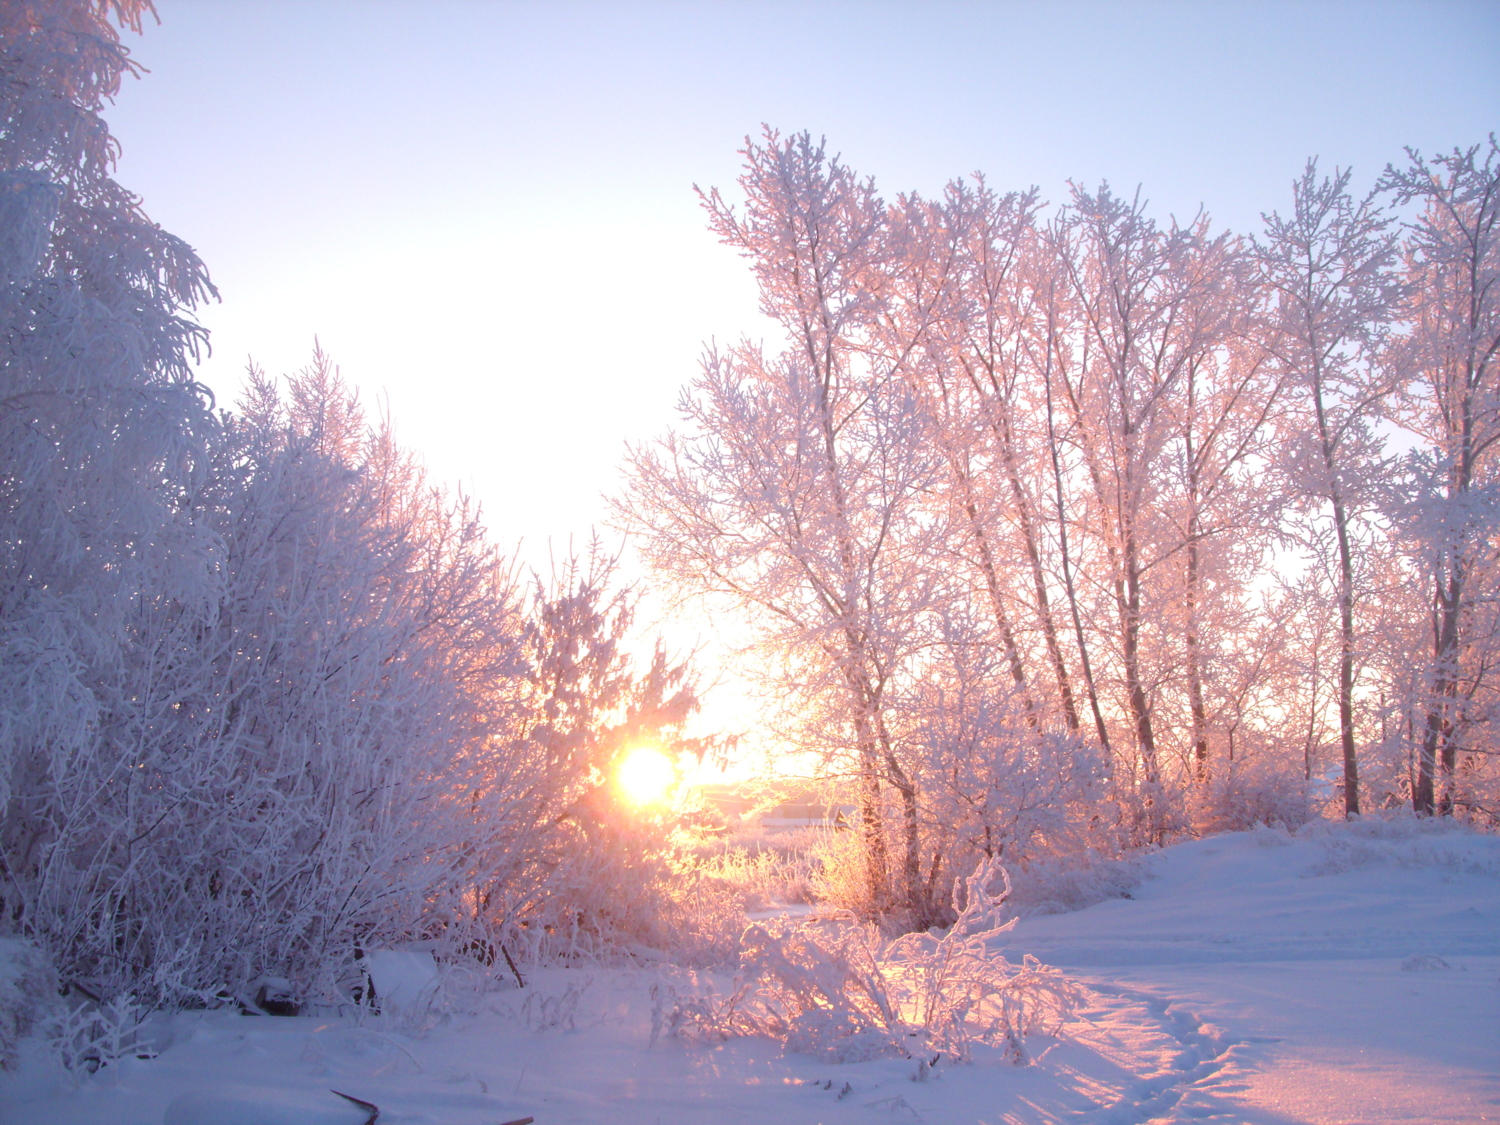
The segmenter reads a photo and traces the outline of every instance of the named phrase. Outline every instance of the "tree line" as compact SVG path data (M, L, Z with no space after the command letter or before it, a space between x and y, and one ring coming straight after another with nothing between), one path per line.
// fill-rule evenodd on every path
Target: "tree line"
M998 192L981 175L952 181L936 199L908 192L891 201L809 135L767 133L744 148L743 203L700 192L711 230L748 259L777 339L710 348L680 401L681 427L631 451L617 516L670 589L741 613L755 633L745 664L765 681L785 745L822 756L858 799L867 910L922 926L941 919L946 881L982 854L1024 858L1047 849L1159 843L1178 832L1396 806L1496 823L1496 442L1500 437L1500 152L1494 142L1389 166L1367 196L1354 193L1350 173L1308 163L1286 203L1249 236L1215 228L1206 214L1160 223L1140 196L1074 185L1056 207L1035 190Z

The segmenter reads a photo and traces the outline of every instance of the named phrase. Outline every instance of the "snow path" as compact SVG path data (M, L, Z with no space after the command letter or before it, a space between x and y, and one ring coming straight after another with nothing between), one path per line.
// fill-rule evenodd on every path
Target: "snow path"
M1143 1001L1184 1046L1179 1081L1157 1094L1144 1089L1134 1105L1117 1105L1100 1121L1226 1121L1250 1125L1426 1123L1440 1125L1500 1120L1500 839L1373 823L1295 839L1268 830L1215 837L1167 849L1132 899L1107 902L1074 914L1027 919L1014 932L1012 946L1065 969L1103 993Z
M1017 1069L992 1054L919 1082L910 1059L833 1065L748 1039L705 1048L668 1040L649 1046L651 969L541 971L528 993L558 1001L584 983L573 1029L538 1029L540 1006L517 989L492 995L485 1014L454 1017L416 1036L389 1020L251 1018L220 1012L178 1015L158 1026L160 1057L125 1061L71 1087L49 1075L33 1054L18 1074L0 1077L0 1122L22 1125L162 1125L175 1102L171 1125L238 1125L253 1121L344 1122L349 1108L327 1092L336 1089L381 1106L380 1125L491 1125L533 1115L538 1125L683 1125L700 1122L830 1125L922 1120L935 1125L1189 1125L1383 1125L1400 1122L1452 1125L1500 1119L1500 838L1369 828L1294 839L1272 832L1233 834L1173 847L1160 854L1132 899L1109 901L1076 913L1027 919L1009 937L1010 953L1032 952L1086 983L1091 1001L1059 1038L1030 1040L1038 1064Z

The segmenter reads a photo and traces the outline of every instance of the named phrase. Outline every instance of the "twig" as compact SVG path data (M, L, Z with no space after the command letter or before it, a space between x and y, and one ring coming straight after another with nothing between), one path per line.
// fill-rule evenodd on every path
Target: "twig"
M500 949L506 961L517 981L519 987L524 989L526 985L524 980L509 952L504 943L501 943Z

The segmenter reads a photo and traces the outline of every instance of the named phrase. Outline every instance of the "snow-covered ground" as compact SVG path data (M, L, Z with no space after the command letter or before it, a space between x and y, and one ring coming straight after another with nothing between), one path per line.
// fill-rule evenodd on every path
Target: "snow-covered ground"
M1033 953L1086 984L1090 1001L1058 1037L1031 1040L1038 1062L1023 1068L982 1052L973 1066L945 1066L922 1082L911 1059L832 1065L753 1039L706 1048L664 1038L651 1045L651 987L663 974L652 968L539 971L529 986L487 996L483 1014L451 1016L420 1033L396 1018L250 1018L223 1012L178 1015L156 1027L157 1058L125 1060L75 1084L51 1075L33 1050L18 1072L0 1077L0 1121L8 1123L146 1125L359 1125L369 1114L330 1089L380 1106L380 1125L493 1125L534 1116L537 1125L745 1122L803 1125L910 1120L935 1124L1217 1122L1259 1125L1500 1122L1500 838L1370 822L1287 834L1265 829L1173 846L1154 858L1134 895L1067 914L1028 918L1006 937L1009 954Z

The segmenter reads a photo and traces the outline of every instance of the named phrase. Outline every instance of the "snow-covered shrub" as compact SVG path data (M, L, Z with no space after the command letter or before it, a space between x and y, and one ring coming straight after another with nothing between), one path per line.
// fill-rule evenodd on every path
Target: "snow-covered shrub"
M953 925L945 934L915 933L902 936L888 947L883 957L897 983L900 1006L910 1022L923 1031L924 1045L958 1061L968 1061L973 1043L1003 1046L1011 1059L1021 1065L1031 1060L1022 1040L1032 1030L1045 1025L1060 1026L1082 997L1077 987L1053 969L1027 954L1018 968L988 948L989 941L1014 927L1016 920L1002 921L1001 907L1010 892L1009 873L995 861L986 864L954 890L955 908L963 905ZM1005 888L996 895L987 889L999 877Z
M305 1001L338 1002L337 982L359 946L449 935L455 945L473 937L463 896L535 823L525 790L537 776L521 752L497 734L519 702L521 613L509 569L484 534L471 507L428 487L414 461L391 442L388 429L373 429L323 356L283 390L256 375L241 414L226 417L209 475L189 511L221 543L215 602L207 620L145 590L133 599L126 621L135 654L121 668L125 696L96 720L102 737L89 753L75 753L30 791L23 823L47 834L15 883L27 930L47 945L68 978L85 977L106 1003L128 991L142 1004L216 1003L267 973L289 980Z
M1365 815L1351 822L1313 821L1297 832L1299 838L1316 840L1325 854L1313 871L1317 874L1335 874L1367 867L1388 865L1409 868L1428 868L1500 877L1500 837L1477 830L1466 823L1447 818L1418 817L1406 810Z
M535 985L530 987L517 1015L520 1022L534 1032L541 1033L551 1030L576 1031L579 1006L584 994L593 982L593 977L586 975L581 979L570 979L561 993L550 992Z
M612 786L615 761L643 739L691 753L676 731L697 703L684 667L659 652L638 672L625 649L632 595L611 585L612 565L597 553L527 595L467 500L428 485L417 462L393 442L388 425L372 426L333 365L319 352L308 370L279 384L254 372L239 412L224 417L202 485L183 504L218 546L208 610L187 612L179 600L146 589L130 600L122 625L131 644L108 712L88 711L91 743L54 758L52 772L31 781L6 821L7 913L48 949L69 981L83 979L106 1006L127 995L145 1006L247 1002L260 978L284 979L290 1004L336 1004L353 999L357 951L423 941L445 964L464 959L504 976L501 950L543 957L602 953L621 943L662 940L666 823L626 807Z
M660 884L661 935L657 940L661 948L670 952L678 963L695 966L719 966L733 964L740 951L740 939L745 926L746 911L765 901L759 888L772 859L768 853L754 859L739 851L705 858L678 849L671 857Z
M1117 825L1109 813L1110 797L1103 754L1088 740L1035 725L999 654L981 661L971 637L949 636L951 667L944 676L914 689L911 702L912 725L902 733L911 775L920 778L921 833L927 858L923 879L927 903L917 916L904 920L912 930L951 922L954 916L942 892L955 876L999 860L1015 872L1043 860L1097 851L1117 852ZM832 890L838 875L823 876Z
M1138 854L1114 859L1091 849L1079 853L1040 857L1024 865L1010 868L1011 892L1006 901L1006 908L1018 917L1072 912L1109 899L1128 896L1143 879L1143 864Z
M816 901L857 916L869 912L868 882L865 876L865 845L859 834L851 831L836 831L828 833L816 842L811 853L816 866L812 877L811 888Z
M1259 824L1294 830L1318 815L1307 784L1296 764L1267 755L1228 763L1221 775L1213 778L1202 795L1202 805L1194 818L1203 833L1242 831Z
M810 861L800 849L785 851L769 847L754 852L743 846L706 840L690 831L665 829L670 817L653 818L636 811L633 824L616 824L618 854L612 848L590 855L581 854L558 868L544 904L525 927L526 947L538 959L666 961L697 968L736 964L747 912L807 897ZM538 922L552 928L538 936Z
M812 863L810 887L814 901L880 922L887 935L952 923L957 914L945 892L955 875L1000 859L1013 870L1024 870L1030 863L1094 852L1117 854L1119 831L1110 807L1102 755L1085 740L1033 727L1015 690L996 679L999 674L954 641L951 669L912 689L893 739L905 777L917 779L911 786L916 822L908 824L895 786L887 786L878 809L891 885L884 909L871 899L869 842L861 824L818 834L807 851ZM855 805L859 794L830 782L830 803Z
M13 938L0 938L0 1069L10 1069L17 1063L17 1047L20 1039L30 1034L44 1021L55 1016L60 1007L55 971L43 952L32 943Z
M729 995L659 993L653 1035L663 1030L694 1041L715 1041L737 1036L764 1036L778 1040L788 1049L845 1062L889 1055L942 1055L956 1061L969 1061L975 1043L1001 1047L1017 1064L1029 1061L1023 1037L1043 1024L1061 1025L1082 996L1075 984L1028 956L1019 967L989 948L989 942L1015 925L1000 918L1009 882L1003 868L993 860L953 888L957 919L945 933L912 933L886 944L878 928L845 915L751 925L742 939L741 966ZM1006 885L998 894L987 889L998 879Z
M148 1013L131 996L122 994L102 1003L83 997L72 997L67 1005L47 1023L48 1039L54 1054L65 1070L77 1074L84 1072L92 1073L130 1055L155 1054L142 1035L142 1025Z
M814 901L814 884L821 865L817 858L834 829L811 827L771 833L757 828L739 831L723 838L703 837L685 833L678 838L680 864L701 870L704 876L738 888L747 910L759 910L778 905L805 904Z
M558 867L520 933L528 957L537 961L667 961L698 967L729 965L737 959L747 906L747 889L737 878L733 863L725 866L685 850L664 835L657 837L638 827L632 832L620 831L620 848L593 854L576 853Z

